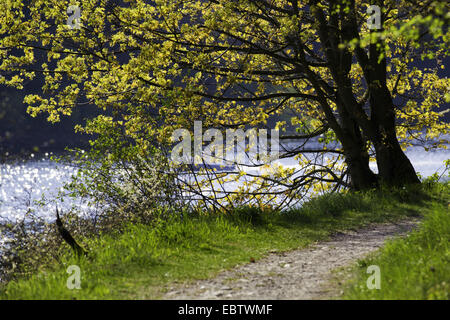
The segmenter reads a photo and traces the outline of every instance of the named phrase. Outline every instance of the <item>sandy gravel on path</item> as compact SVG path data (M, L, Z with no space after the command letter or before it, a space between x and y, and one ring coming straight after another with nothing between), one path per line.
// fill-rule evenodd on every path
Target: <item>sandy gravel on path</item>
M342 267L348 266L381 247L386 240L395 236L401 236L412 230L418 223L419 219L409 219L393 223L375 224L356 231L335 234L329 241L318 243L307 248L281 253L272 253L260 260L240 266L230 270L223 271L213 279L201 280L186 284L176 284L169 287L163 299L302 299L322 299L337 296L339 289L329 285L333 275L332 270Z

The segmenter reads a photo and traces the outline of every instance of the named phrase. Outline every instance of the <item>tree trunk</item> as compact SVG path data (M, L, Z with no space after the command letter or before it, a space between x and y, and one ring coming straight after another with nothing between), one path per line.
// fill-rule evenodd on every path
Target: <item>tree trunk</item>
M374 145L376 153L376 157L379 173L380 182L395 186L401 186L407 184L421 183L410 161L401 148L396 135L395 111L390 93L384 84L381 86L373 85L370 98L370 102L372 113L372 117L374 132L370 138Z
M348 172L350 176L351 186L354 190L362 190L376 187L377 183L377 178L369 166L369 156L363 139L360 130L353 121L353 120L347 117L348 115L344 113L345 117L343 121L344 126L343 127L344 135L341 140L341 142L344 148L345 161L348 167Z
M356 147L351 148L345 148L345 160L347 164L351 182L352 189L357 190L371 189L377 186L377 177L372 171L369 166L369 158L365 150L357 150L359 149Z
M340 120L340 128L338 137L343 146L344 151L345 161L347 163L352 189L357 190L370 189L377 186L377 177L372 171L369 166L369 156L366 145L366 141L364 140L360 129L357 123L346 109L341 100L339 98L337 106Z
M410 161L402 150L396 137L392 135L391 137L383 139L383 141L374 144L377 157L376 156L380 181L389 185L400 186L407 184L421 183Z

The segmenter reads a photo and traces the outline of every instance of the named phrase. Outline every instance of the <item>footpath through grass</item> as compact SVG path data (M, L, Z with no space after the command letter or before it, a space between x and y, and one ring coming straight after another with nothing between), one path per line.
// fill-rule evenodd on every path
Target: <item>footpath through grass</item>
M324 240L336 231L359 228L369 223L391 221L409 216L426 215L432 207L442 211L447 206L448 186L434 185L426 187L424 192L416 186L413 190L405 189L359 193L337 194L326 195L306 203L302 208L283 212L263 212L253 208L243 208L228 216L221 216L210 214L192 214L151 225L129 225L123 230L92 239L81 239L89 249L89 257L77 259L68 254L62 255L59 263L49 266L42 266L38 272L29 278L17 279L0 288L0 299L129 299L160 298L164 293L164 287L169 283L212 277L221 270L249 262L251 258L258 260L271 251L285 251L303 247L315 241ZM67 283L69 276L66 269L71 265L78 265L81 271L81 289L68 290ZM438 273L443 272L441 263L423 262L427 269L433 265Z
M343 297L345 299L413 299L417 300L430 299L441 299L446 300L450 299L450 209L439 206L433 206L426 215L418 230L414 231L405 238L394 240L387 243L380 251L361 261L355 271L357 275L350 283ZM369 265L377 265L380 269L380 289L368 289L367 282L370 275L366 273Z

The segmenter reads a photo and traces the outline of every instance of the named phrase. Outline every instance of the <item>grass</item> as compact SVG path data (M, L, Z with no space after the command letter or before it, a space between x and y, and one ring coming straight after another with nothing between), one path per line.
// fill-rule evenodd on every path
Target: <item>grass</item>
M450 214L448 208L436 206L427 213L418 230L413 232L406 237L388 242L379 252L361 261L355 271L357 275L350 283L344 294L343 299L405 299L423 300L428 299L439 299L446 300L450 299ZM367 267L371 265L377 265L380 269L380 289L368 289L366 282L370 275L366 273Z
M127 225L123 230L103 235L94 239L82 239L84 244L88 246L90 253L89 257L75 258L68 254L60 256L60 263L41 267L39 272L28 278L20 278L0 287L0 299L161 299L167 284L212 277L222 270L249 262L251 258L257 260L273 251L286 251L307 246L315 241L324 240L335 232L359 228L369 223L391 221L410 216L428 215L431 206L440 210L447 206L448 185L433 185L422 190L417 188L342 194L330 194L312 200L299 209L293 209L287 212L262 212L253 208L241 208L231 215L197 214L188 214L183 217L160 221L153 225ZM66 284L70 275L66 271L69 265L79 265L81 272L81 289L68 289ZM435 264L439 274L442 265Z

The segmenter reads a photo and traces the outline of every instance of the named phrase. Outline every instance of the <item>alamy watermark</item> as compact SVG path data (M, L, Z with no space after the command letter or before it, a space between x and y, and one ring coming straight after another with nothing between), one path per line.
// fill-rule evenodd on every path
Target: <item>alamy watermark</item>
M366 271L367 274L372 274L368 278L366 282L367 288L371 290L376 289L381 289L381 276L380 267L377 265L369 265Z
M279 158L279 130L275 129L270 129L270 139L268 136L268 130L251 128L244 131L244 129L226 129L225 136L225 144L222 131L215 128L210 128L203 133L202 121L194 121L194 140L190 131L186 129L175 129L172 135L172 142L178 142L173 148L171 154L171 160L176 164L205 164L209 165L213 164L224 165L228 164L261 163L266 163L275 160ZM206 146L202 145L204 141L211 142Z
M367 14L369 14L369 18L367 20L367 24L369 29L372 30L380 30L381 28L381 8L377 5L370 5L367 10Z
M81 289L81 271L79 266L77 265L71 265L67 268L66 272L70 275L67 280L66 283L67 288L71 290L76 289Z
M79 6L77 5L69 5L67 9L67 14L69 15L67 21L67 25L68 25L70 29L80 29L81 27L81 10Z

